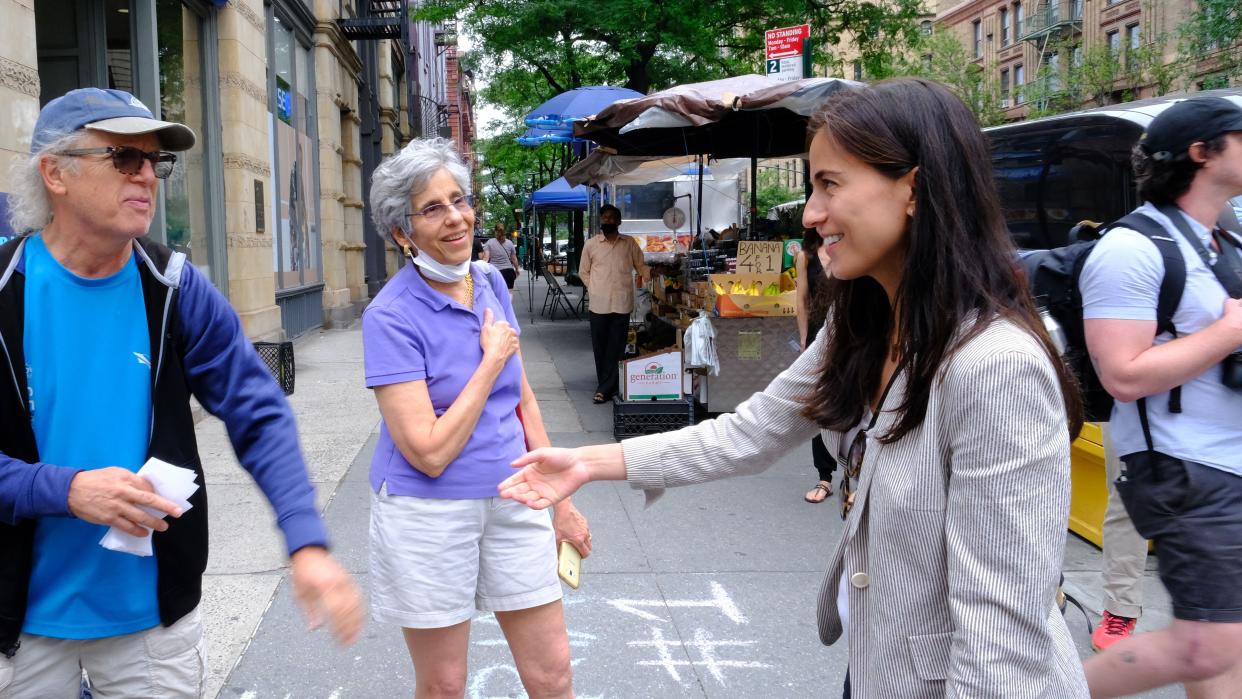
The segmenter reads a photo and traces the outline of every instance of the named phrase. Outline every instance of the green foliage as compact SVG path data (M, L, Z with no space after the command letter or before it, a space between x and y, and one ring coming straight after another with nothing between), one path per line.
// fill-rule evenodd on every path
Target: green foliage
M521 127L505 131L493 137L476 141L475 148L481 159L480 178L482 194L479 210L490 222L504 221L508 225L519 221L513 210L522 208L525 198L535 189L547 184L559 175L563 164L562 148L554 144L547 144L532 148L521 146L515 140L525 129Z
M905 50L894 51L885 73L874 76L878 78L906 75L928 78L944 84L956 94L974 113L982 127L1002 123L1004 119L1000 106L1000 87L991 77L995 70L976 61L962 41L950 29L936 26L930 34L925 35L919 32Z
M827 50L849 36L867 63L881 63L896 37L914 36L920 0L893 0L879 4L864 0L682 0L592 0L429 0L418 9L416 17L433 21L444 21L460 17L489 60L478 66L487 87L482 98L500 107L508 117L518 117L541 102L565 90L592 84L622 85L645 93L680 84L756 72L763 66L763 30L807 22L811 24L814 65L836 62Z
M804 199L804 194L801 190L788 188L784 183L780 173L771 169L761 169L757 177L758 183L756 196L758 216L762 217L774 206L790 201Z
M1242 84L1242 5L1236 0L1197 0L1193 11L1187 20L1179 27L1180 51L1184 62L1191 66L1206 68L1213 72L1213 87Z

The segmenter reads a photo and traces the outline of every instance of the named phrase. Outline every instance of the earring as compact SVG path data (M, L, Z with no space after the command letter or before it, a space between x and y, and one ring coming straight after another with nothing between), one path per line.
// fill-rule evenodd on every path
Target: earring
M403 245L403 252L406 257L412 258L413 256L411 246L407 243Z

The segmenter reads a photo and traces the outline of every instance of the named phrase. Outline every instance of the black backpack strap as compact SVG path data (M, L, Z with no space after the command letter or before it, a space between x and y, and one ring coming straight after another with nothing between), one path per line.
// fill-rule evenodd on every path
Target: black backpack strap
M1186 280L1186 263L1176 240L1159 222L1141 213L1133 212L1113 223L1109 228L1127 228L1142 234L1154 244L1160 253L1164 264L1164 271L1157 303L1157 333L1167 332L1174 338L1179 337L1173 322L1173 316L1181 302ZM1137 404L1141 425L1149 450L1154 450L1150 432L1145 399L1138 399ZM1169 413L1182 413L1180 387L1170 389L1168 407Z

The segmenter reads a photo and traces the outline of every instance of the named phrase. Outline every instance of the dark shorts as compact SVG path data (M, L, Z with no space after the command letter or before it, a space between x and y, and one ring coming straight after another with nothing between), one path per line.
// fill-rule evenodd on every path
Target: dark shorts
M1122 457L1125 467L1116 485L1137 532L1156 543L1160 577L1171 598L1174 618L1190 621L1242 622L1242 536L1242 477L1205 465L1179 459L1155 452L1140 452Z
M514 268L499 269L509 289L513 289L517 276L517 272Z

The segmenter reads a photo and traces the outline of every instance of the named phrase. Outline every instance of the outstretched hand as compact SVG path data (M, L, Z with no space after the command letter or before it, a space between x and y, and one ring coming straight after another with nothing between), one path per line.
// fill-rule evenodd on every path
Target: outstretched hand
M525 504L534 509L545 509L569 497L582 486L591 480L588 470L579 458L575 450L559 448L541 448L530 452L514 461L512 466L522 470L499 484L500 496Z

